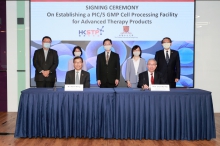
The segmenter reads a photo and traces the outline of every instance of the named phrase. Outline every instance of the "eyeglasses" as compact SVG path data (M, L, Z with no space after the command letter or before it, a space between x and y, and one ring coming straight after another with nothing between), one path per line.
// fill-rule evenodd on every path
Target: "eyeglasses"
M150 66L155 66L157 64L146 64Z

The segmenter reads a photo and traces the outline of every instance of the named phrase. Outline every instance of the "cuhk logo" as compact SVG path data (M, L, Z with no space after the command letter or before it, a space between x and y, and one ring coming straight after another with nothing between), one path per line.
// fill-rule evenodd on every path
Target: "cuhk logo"
M85 37L86 36L92 37L90 36L95 37L99 37L101 34L102 36L102 34L104 31L104 26L100 27L102 28L93 29L83 30L79 30L79 35L80 37L83 36Z
M123 26L123 32L128 33L129 31L129 26Z
M123 26L123 32L120 34L131 34L133 33L129 32L130 28L129 26Z
M130 31L130 27L128 26L123 26L123 33L122 31L119 35L120 38L128 38L133 37L133 35Z

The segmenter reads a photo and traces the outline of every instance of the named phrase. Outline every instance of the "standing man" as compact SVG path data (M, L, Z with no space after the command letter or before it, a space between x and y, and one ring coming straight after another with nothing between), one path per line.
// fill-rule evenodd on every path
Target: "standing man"
M112 45L112 41L108 38L103 41L103 44L105 51L97 56L96 72L97 82L98 86L100 86L100 88L113 88L117 86L118 86L120 78L120 61L119 56L118 54L111 51Z
M162 73L164 77L166 84L169 84L170 86L170 88L176 88L176 82L178 82L180 78L180 59L178 51L177 51L170 49L171 44L172 46L172 41L169 37L165 37L161 42L164 49L162 50L157 51L155 55L155 59L157 62L157 66L156 70Z
M50 37L49 36L45 36L42 40L42 44L43 48L36 50L34 54L33 60L33 64L36 69L35 74L35 78L36 86L39 87L54 87L55 80L56 76L56 69L58 65L58 55L56 50L50 49L51 43L52 41Z
M74 70L69 71L66 73L65 84L83 84L83 88L90 88L90 73L86 71L82 70L83 66L83 60L80 56L76 56L73 60L74 68Z

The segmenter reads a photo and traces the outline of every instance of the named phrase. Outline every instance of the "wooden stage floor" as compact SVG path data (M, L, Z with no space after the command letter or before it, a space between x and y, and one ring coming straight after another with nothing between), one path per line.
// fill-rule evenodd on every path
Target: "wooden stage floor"
M180 140L144 140L146 139L140 140L127 140L105 139L99 139L77 138L61 138L63 139L57 138L30 138L32 139L26 138L14 138L14 134L16 121L17 113L13 112L0 112L0 146L54 146L220 146L220 113L216 113L215 116L216 135L216 139L213 139L209 141L205 140L194 141Z

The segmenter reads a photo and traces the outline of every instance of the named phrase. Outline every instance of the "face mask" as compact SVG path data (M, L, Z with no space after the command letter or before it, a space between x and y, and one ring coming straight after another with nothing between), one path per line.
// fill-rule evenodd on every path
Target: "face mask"
M107 45L103 47L106 49L104 50L109 51L110 50L112 46L111 45Z
M162 45L164 49L166 49L170 48L171 44L172 43L163 43Z
M139 56L140 55L140 51L134 51L133 54L135 56Z
M50 43L43 43L43 47L49 49L50 47Z
M74 52L74 55L77 56L81 56L81 52Z

